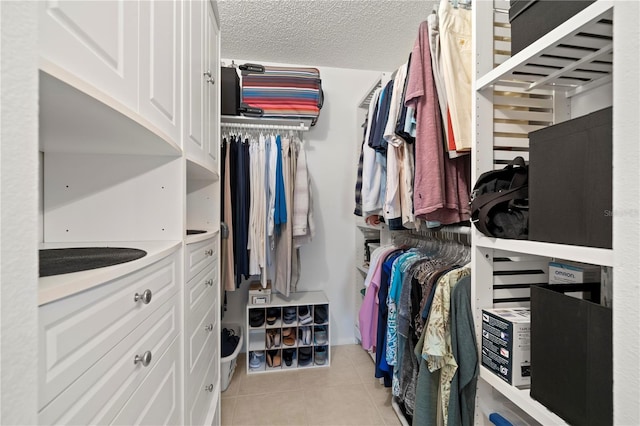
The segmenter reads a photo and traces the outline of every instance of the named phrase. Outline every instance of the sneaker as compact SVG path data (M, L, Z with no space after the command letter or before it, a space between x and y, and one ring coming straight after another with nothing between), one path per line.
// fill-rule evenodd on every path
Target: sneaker
M320 346L315 348L315 364L318 365L323 365L326 363L327 357L327 350L326 346Z
M252 369L257 369L262 368L265 359L265 355L264 351L252 351L254 352L250 352L250 356L249 367Z
M298 362L299 366L304 366L309 365L312 361L312 348L310 347L300 347L298 353Z
M294 322L296 318L297 314L296 309L295 307L285 307L283 310L283 320L285 324L290 324Z
M328 322L327 307L327 305L318 305L314 307L314 322L317 324L323 324Z
M312 319L310 311L308 306L300 306L299 309L299 323L303 325L308 324L312 322Z
M318 326L314 327L314 338L315 344L320 345L325 345L327 342L327 332L326 327L322 326Z
M265 321L265 313L264 309L253 309L249 311L249 323L251 327L259 327L263 325Z
M300 327L299 330L299 337L302 343L302 345L311 345L312 340L311 331L311 327L305 326L307 327Z

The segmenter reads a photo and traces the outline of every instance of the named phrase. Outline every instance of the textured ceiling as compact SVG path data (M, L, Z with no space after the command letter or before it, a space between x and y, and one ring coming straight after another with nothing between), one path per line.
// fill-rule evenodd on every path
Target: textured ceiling
M253 61L277 62L281 63L387 71L394 70L407 59L417 35L419 23L426 19L436 1L364 0L264 0L260 1L244 0L218 0L218 7L222 31L221 58L249 58Z

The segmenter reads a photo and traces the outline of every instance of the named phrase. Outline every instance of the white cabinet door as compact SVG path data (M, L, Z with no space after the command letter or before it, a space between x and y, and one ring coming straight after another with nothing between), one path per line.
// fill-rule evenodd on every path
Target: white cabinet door
M49 0L40 2L39 23L39 38L40 54L42 58L60 67L135 110L138 106L138 2L125 0L105 1L95 1Z
M181 425L180 383L179 342L177 338L171 346L149 373L143 382L111 424L116 425Z
M140 114L149 120L178 144L180 140L181 65L181 31L182 25L181 8L181 2L177 0L162 0L156 1L142 0L140 4L140 48L140 77L139 81L140 93Z
M209 169L218 173L218 162L220 141L219 134L219 104L220 82L219 50L220 42L220 33L212 7L209 4L207 15L207 47L205 57L207 57L208 71L211 75L206 88L207 92L206 98L207 102L205 123L207 127L208 138L207 139L209 143L206 148L206 164Z
M184 118L183 149L189 159L197 162L204 166L204 155L206 144L205 125L204 121L205 99L206 70L205 55L205 37L204 14L206 10L206 3L202 1L187 1L183 3L184 41L184 84L183 88L184 94Z

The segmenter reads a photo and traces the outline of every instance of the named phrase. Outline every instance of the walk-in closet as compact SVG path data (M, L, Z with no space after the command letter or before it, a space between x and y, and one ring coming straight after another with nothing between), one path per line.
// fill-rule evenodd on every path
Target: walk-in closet
M640 425L640 133L640 2L619 0L313 0L148 0L60 1L0 1L1 56L0 251L0 425L392 425L396 426L545 425Z

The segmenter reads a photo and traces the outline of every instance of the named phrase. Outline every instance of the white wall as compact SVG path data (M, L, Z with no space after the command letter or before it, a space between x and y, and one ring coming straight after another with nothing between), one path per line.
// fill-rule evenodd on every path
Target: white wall
M362 135L357 116L357 106L362 97L381 73L377 71L356 70L325 67L317 67L320 71L325 100L318 122L305 136L308 166L312 181L316 235L311 243L301 248L302 271L298 291L323 290L329 299L331 318L330 326L331 344L346 344L355 342L354 326L355 292L352 288L355 264L354 210L354 189L357 166L356 150L361 142ZM244 316L248 290L246 282L239 290L228 294L228 309L222 322L238 322L245 325ZM234 58L236 64L243 64L252 60L239 60ZM222 59L227 65L232 61Z
M37 34L37 2L0 2L1 55L0 176L0 313L0 425L37 425L37 358L37 307L38 175L37 56L36 52Z

